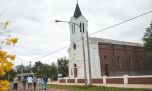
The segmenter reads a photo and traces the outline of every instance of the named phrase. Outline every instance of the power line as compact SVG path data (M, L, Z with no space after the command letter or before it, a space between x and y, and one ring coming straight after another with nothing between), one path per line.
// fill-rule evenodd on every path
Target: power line
M122 24L130 21L145 15L151 13L152 13L152 11L148 11L148 12L142 14L135 17L129 19L121 22L108 27L95 32L88 35L92 35L100 32L114 27Z
M102 29L93 33L92 33L88 35L92 35L100 32L106 30L117 26L130 21L140 17L146 15L150 13L152 13L152 9L151 11L149 11L140 15L134 17L129 19L116 24L110 26ZM56 50L52 52L47 54L47 55L42 56L38 58L35 59L40 59L44 57L48 56L57 52L64 49L70 45L71 44L69 44L65 46ZM82 40L80 39L79 39L74 42L76 42ZM84 37L86 37L85 35Z
M50 55L62 50L69 46L69 44L65 46L56 50L45 55L35 59L33 60L41 59Z

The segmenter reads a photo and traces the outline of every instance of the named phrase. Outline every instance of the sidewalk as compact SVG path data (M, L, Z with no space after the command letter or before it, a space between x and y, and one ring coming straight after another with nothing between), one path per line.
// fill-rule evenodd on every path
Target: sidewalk
M148 89L152 89L152 84L92 84L95 86L99 86L112 87L125 88L141 88ZM55 82L51 82L47 84L63 85L83 85L85 84L81 84L75 83L77 84L69 83L61 83Z

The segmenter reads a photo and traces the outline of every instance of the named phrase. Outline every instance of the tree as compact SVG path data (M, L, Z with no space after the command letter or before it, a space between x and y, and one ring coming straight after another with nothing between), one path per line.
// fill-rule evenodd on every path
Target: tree
M35 64L32 68L32 72L37 73L37 71L41 69L44 64L42 62L38 61L39 62L35 62Z
M150 26L146 28L146 31L143 38L144 43L144 47L146 50L147 51L152 52L152 21L150 25Z
M59 73L62 74L62 77L67 77L69 72L68 71L68 66L69 60L64 57L65 58L61 58L57 60L58 62L58 75Z
M57 80L58 76L58 73L62 74L62 77L67 77L68 75L68 64L69 60L64 57L65 58L61 58L57 60L59 62L55 63L54 62L52 63L50 64L52 65L48 64L44 64L41 62L40 61L36 62L35 63L32 67L32 72L34 72L37 77L41 77L41 78L45 76L47 76L52 79L55 80Z
M8 35L6 39L4 40L0 40L0 91L7 91L9 86L9 82L8 81L4 79L6 74L10 71L12 70L13 65L14 64L10 61L15 60L15 55L11 55L6 52L8 51L3 50L2 46L5 45L5 46L8 45L13 45L17 43L18 39L16 38L14 38L9 35ZM4 34L2 33L6 31L4 30L6 30L8 25L9 25L9 21L4 21L6 22L2 22L0 28L0 34Z
M144 48L146 52L144 53L146 53L145 57L144 64L143 64L145 69L148 71L151 71L152 69L152 21L150 25L150 26L146 28L146 31L143 38L144 44Z

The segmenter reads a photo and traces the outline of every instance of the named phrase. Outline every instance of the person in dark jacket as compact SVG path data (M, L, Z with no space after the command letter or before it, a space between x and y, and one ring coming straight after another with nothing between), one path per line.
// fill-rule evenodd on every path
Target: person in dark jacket
M25 75L22 79L22 82L23 90L25 90L27 81L27 79Z
M33 82L34 90L36 90L37 78L38 77L33 77Z
M47 86L48 79L47 76L44 76L43 79L44 86L44 90L46 90Z

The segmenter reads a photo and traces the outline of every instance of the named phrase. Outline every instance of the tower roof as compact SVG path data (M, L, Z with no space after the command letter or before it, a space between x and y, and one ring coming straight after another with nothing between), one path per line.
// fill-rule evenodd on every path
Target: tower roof
M78 4L76 4L75 12L74 13L73 17L76 18L80 17L82 14Z

